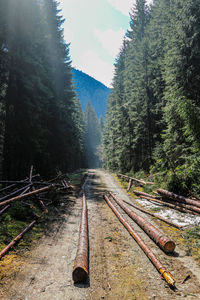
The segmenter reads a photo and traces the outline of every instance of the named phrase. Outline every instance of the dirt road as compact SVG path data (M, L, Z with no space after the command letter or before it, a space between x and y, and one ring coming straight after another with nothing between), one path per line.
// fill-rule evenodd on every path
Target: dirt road
M43 236L34 248L24 253L19 265L16 269L15 275L2 281L2 294L1 299L6 300L59 300L108 299L112 300L125 299L130 300L135 299L139 300L148 299L200 299L200 270L191 257L187 256L184 250L177 247L174 256L165 255L146 234L126 215L119 209L122 214L135 229L173 275L176 280L177 291L171 290L136 243L116 217L103 199L102 195L107 190L111 191L117 195L119 199L130 201L129 196L121 188L111 175L101 170L91 170L86 186L86 192L88 208L89 234L90 268L89 281L85 284L74 284L72 280L72 272L78 238L81 209L81 199L71 199L70 206L63 202L62 209L66 209L66 213L57 221L51 234ZM137 212L153 223L151 219L142 213ZM182 283L187 276L187 281Z

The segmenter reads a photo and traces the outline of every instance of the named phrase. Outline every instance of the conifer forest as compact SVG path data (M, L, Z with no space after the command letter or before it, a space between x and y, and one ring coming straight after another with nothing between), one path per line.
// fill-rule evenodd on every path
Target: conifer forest
M130 14L130 22L131 28L127 33L120 52L116 60L112 91L109 98L103 139L104 159L104 167L112 170L124 172L152 172L159 182L164 182L169 189L185 193L192 189L198 194L200 190L200 104L199 99L200 89L200 1L191 0L187 1L177 0L155 0L150 8L146 4L145 0L137 1Z
M18 0L0 0L0 300L72 300L84 299L131 300L200 299L200 47L200 0L132 0L132 5L128 15L129 0L59 0ZM90 29L91 36L84 32L86 24ZM72 6L76 15L66 14ZM79 52L74 51L77 40L80 44ZM114 45L120 35L121 47ZM127 20L129 27L125 30L121 27ZM82 15L85 23L79 28ZM71 22L71 27L65 27L65 22Z

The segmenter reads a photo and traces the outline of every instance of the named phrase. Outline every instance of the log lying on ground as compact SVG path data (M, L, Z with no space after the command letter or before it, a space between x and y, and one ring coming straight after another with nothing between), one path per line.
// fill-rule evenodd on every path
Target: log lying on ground
M2 201L6 199L8 199L8 198L20 193L22 191L26 189L26 188L31 186L33 184L29 184L25 186L17 190L16 190L13 192L9 194L5 195L5 196L0 198L0 201Z
M168 198L175 200L175 201L191 205L192 206L200 207L200 201L196 200L194 200L187 198L184 197L173 193L165 190L163 189L159 189L157 190L159 194Z
M157 202L162 204L165 205L165 203L169 204L167 203L174 205L172 206L170 205L170 207L174 208L177 207L179 211L181 207L182 208L183 208L187 210L188 211L182 210L180 211L185 212L190 212L190 211L194 212L198 214L200 214L200 208L198 207L197 207L183 203L184 202L178 202L170 200L164 201L162 199L162 203L156 196L152 195L142 192L134 190L133 192L137 195L138 195L142 198L152 201L156 200ZM165 206L169 206L169 205L167 205Z
M82 208L81 221L79 235L79 241L78 245L77 252L74 264L72 276L74 282L77 283L86 281L88 277L88 227L87 210L87 206L85 194L83 192L82 201Z
M160 200L148 197L142 196L140 196L141 199L145 199L146 200L154 203L155 204L160 204L167 207L171 208L184 213L190 213L194 215L199 215L199 213L187 209L182 207L182 206L169 203L170 202L164 202Z
M182 226L174 223L168 220L167 220L164 218L148 211L142 208L135 205L124 200L122 201L140 211L152 216L172 226L179 229L182 229Z
M173 277L169 271L167 271L167 270L158 259L151 250L145 243L138 233L134 230L132 226L126 221L120 213L111 202L107 196L105 195L104 194L104 198L109 206L113 211L120 221L128 231L130 234L138 244L152 263L156 268L158 271L170 286L174 287L175 285L175 281Z
M52 188L53 187L54 187L53 183L52 185L36 190L22 195L17 196L2 202L0 202L0 206L2 206L15 201L26 198L27 197L29 197L36 194L46 191Z
M133 190L133 193L140 196L140 195L143 196L150 197L148 198L158 199L158 197L147 193L135 190ZM160 200L160 197L159 198Z
M121 200L117 199L115 195L114 194L110 192L109 194L115 201L125 212L128 216L136 222L146 233L157 245L167 253L172 253L174 250L176 245L175 244L169 237L165 235L161 232L154 226L149 222L139 215L137 214L126 206L124 204Z
M171 200L167 199L167 201L163 201L165 204L165 202L168 203L172 204L178 207L182 207L190 211L196 212L196 213L200 214L200 207L197 207L190 205L180 202L178 202Z
M132 179L132 181L134 181L142 185L150 184L152 185L155 183L151 182L147 182L143 180L140 180L132 177L126 176L128 175L119 174L119 176L127 179Z
M28 231L35 225L36 221L37 220L35 220L31 222L23 231L10 242L0 253L0 259L7 253L9 249L13 247L21 238L22 240L23 235Z
M0 209L0 216L11 206L9 205L5 206L1 211Z

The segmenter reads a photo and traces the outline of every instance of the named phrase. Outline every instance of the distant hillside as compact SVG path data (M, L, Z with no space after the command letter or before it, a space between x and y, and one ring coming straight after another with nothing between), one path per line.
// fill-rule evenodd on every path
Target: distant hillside
M83 110L85 111L88 100L90 100L91 106L93 106L95 110L98 117L99 119L100 117L101 116L105 116L106 109L107 103L107 99L110 92L110 89L100 82L96 80L95 79L79 70L73 69L74 84L75 84L77 94L80 100L82 107Z

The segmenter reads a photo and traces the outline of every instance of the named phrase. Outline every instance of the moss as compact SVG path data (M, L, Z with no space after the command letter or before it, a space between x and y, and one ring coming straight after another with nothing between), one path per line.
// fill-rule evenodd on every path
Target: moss
M185 244L185 248L188 254L191 254L200 264L200 226L196 226L191 229L186 229L183 235L184 236Z

